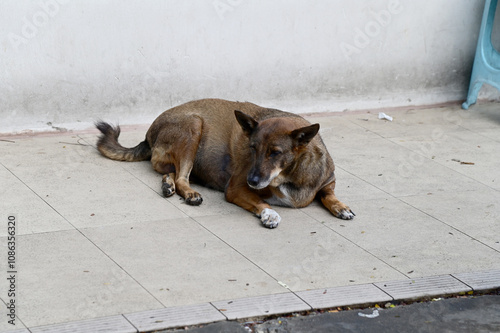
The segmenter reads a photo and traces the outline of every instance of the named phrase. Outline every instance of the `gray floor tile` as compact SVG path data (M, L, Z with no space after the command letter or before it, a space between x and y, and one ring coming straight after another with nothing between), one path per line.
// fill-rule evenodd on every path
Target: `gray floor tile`
M452 192L477 189L481 188L480 184L472 179L434 161L430 158L425 157L387 139L381 138L364 142L359 140L351 142L347 145L349 153L336 157L336 164L341 168L358 177L377 188L394 196L404 196L446 191Z
M19 162L11 157L3 164L13 173L42 198L48 204L77 228L83 227L125 223L139 219L144 220L153 220L184 217L185 215L150 188L132 175L122 167L123 162L112 161L99 155L94 147L75 144L80 139L69 137L51 137L38 140L31 139L20 140L15 143L22 147L23 152ZM38 153L42 153L43 159L39 162L33 162L40 159ZM33 168L34 163L37 167Z
M240 207L226 201L225 198L224 193L216 190L206 188L196 184L192 184L192 188L200 193L203 198L203 202L201 206L192 206L188 205L177 195L171 197L168 200L181 211L187 215L192 217L211 216L216 216L229 214L240 213L243 211Z
M184 217L185 215L148 187L121 168L116 166L114 161L109 161L110 165L106 166L101 166L88 163L80 169L76 169L62 177L55 177L52 170L52 166L48 167L39 166L35 173L32 168L27 167L14 169L13 172L60 214L74 226L78 228L125 223L140 220L154 220Z
M137 332L136 328L129 323L122 315L116 315L118 316L113 316L82 321L73 322L44 326L30 328L32 333L87 333L91 332L100 333L135 333Z
M241 208L226 201L223 192L218 191L201 186L195 183L191 183L191 187L200 193L203 199L202 205L198 206L193 206L186 204L184 200L180 196L176 194L165 199L168 203L187 216L194 217L202 216L221 215L240 212ZM161 187L162 175L154 171L151 166L150 162L142 162L138 163L130 163L124 166L124 169L130 172L142 182L152 189L153 191L157 192L159 196L163 197Z
M167 308L124 315L134 326L138 328L140 332L146 331L147 332L157 330L203 324L226 320L226 317L219 312L214 306L208 303L204 304Z
M485 128L487 129L482 129L478 131L480 135L484 136L494 141L499 142L500 142L500 133L498 130L498 128Z
M13 325L8 321L12 319L6 315L10 314L4 303L7 303L0 297L0 302L1 308L0 313L1 317L0 324L0 333L30 333L26 327L17 316L15 320ZM19 309L17 306L16 313L19 316ZM5 293L4 289L2 289L3 293Z
M73 229L73 226L68 222L42 198L41 198L5 168L0 164L0 178L2 181L0 188L0 211L5 215L1 218L7 218L6 214L14 214L17 220L16 231L17 235L56 231ZM7 236L7 228L2 227L0 230L0 236Z
M377 111L355 116L348 115L348 119L354 123L384 138L391 138L408 135L410 133L414 135L431 133L437 128L447 131L452 131L460 127L453 116L456 115L457 107L449 108L413 109L392 110L385 113L393 117L392 122L379 119Z
M401 279L403 275L325 226L321 222L310 217L299 209L291 209L279 207L275 207L282 218L281 224L275 229L268 229L261 226L259 219L245 211L237 215L233 214L221 216L217 219L206 217L195 218L204 226L262 269L267 272L280 283L287 285L291 290L296 291L344 285L366 283L391 279ZM357 223L356 221L344 221L329 215L328 219L338 224Z
M411 206L393 198L356 202L354 208L357 215L353 221L339 221L331 218L329 212L319 207L309 207L304 209L305 213L320 221L324 221L325 225L368 252L409 277L442 274L472 270L482 270L490 268L500 268L500 253L492 249L466 234L462 233L440 221Z
M162 305L157 300L113 262L92 243L77 231L62 231L56 232L18 236L17 241L18 253L16 262L17 266L17 290L16 298L20 301L18 315L28 327L32 327L52 324L69 321L74 321L135 311L152 309ZM7 279L0 279L0 290L6 290ZM5 238L0 238L1 243L5 244Z
M493 102L491 103L483 103L477 104L475 108L468 110L464 110L458 109L457 112L451 114L449 117L451 119L460 126L468 129L472 131L481 132L487 129L498 129L500 122L500 115L498 111L498 102Z
M494 270L475 272L462 273L456 274L452 274L454 277L472 288L473 290L478 291L490 290L500 288L500 269L496 269L498 270Z
M335 157L337 155L347 151L344 146L350 142L355 141L359 139L364 140L368 140L380 138L380 135L356 123L356 120L360 120L363 122L367 117L366 113L359 115L351 115L348 117L336 115L328 116L324 116L306 117L306 119L312 123L320 123L320 134L324 142L332 145L330 149L330 154Z
M422 156L420 159L426 158L434 161L445 167L453 170L465 176L473 179L491 188L500 189L500 182L497 181L500 177L500 170L498 167L498 161L492 157L496 152L500 151L500 142L495 141L485 137L480 133L476 133L463 128L459 130L445 133L441 130L441 135L435 135L431 133L427 133L427 135L417 136L409 135L392 139L396 143L413 151L416 156ZM420 157L413 157L413 161L417 161Z
M0 142L0 150L1 156L0 160L7 168L12 169L25 166L32 167L37 166L53 166L53 172L56 174L67 169L72 169L68 167L85 160L85 162L97 162L99 157L94 147L83 140L77 135L66 134L60 135L41 135L30 137L23 137L13 138L14 143L4 143ZM15 150L15 154L9 153Z
M276 314L299 312L312 309L309 306L292 293L284 293L278 294L261 296L241 299L236 299L214 302L211 303L230 320L260 316L266 316Z
M404 280L375 283L375 285L395 299L393 300L402 300L423 298L460 293L471 291L471 288L449 275L443 275L439 276L432 276L419 278L415 278L410 280Z
M2 284L0 285L2 294L0 296L0 333L8 332L19 333L25 333L26 327L20 318L19 310L20 300L18 297L12 297L7 294L10 292L10 285L8 289L2 280ZM3 273L4 271L5 278L9 278L5 265L1 265L0 268ZM9 306L12 299L14 302L14 307L12 310L7 308L7 304ZM15 289L19 290L18 286L19 286L17 277L19 276L16 273ZM11 316L13 311L15 314L14 320Z
M313 308L315 309L330 308L342 306L348 306L388 302L394 299L371 283L362 285L356 285L331 288L319 289L297 292L297 295Z
M336 195L340 200L348 205L352 202L376 199L382 199L392 197L386 192L385 192L366 181L350 173L349 168L345 169L337 165L335 170L336 180L336 184L335 191ZM318 199L315 202L321 205Z
M13 329L5 328L5 331L1 326L0 329L0 333L32 333L26 328L17 328Z
M500 192L485 187L483 190L475 191L457 192L451 195L448 193L436 193L429 195L404 197L400 199L405 202L456 229L499 251L500 251L500 234L494 230L498 230L498 221L500 221ZM500 268L500 262L496 267Z
M286 289L279 285L262 270L232 248L190 218L149 222L139 220L135 223L97 228L84 229L83 232L146 289L166 306L195 304L232 297L242 297L282 292Z

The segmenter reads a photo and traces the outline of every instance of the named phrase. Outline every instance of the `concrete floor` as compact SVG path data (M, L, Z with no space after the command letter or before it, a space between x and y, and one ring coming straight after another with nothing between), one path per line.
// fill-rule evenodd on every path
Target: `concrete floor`
M492 103L476 105L464 112L458 105L428 109L386 110L395 119L391 122L378 119L378 112L361 112L308 116L308 121L321 123L321 135L336 164L337 194L357 215L353 221L337 220L316 202L304 209L275 208L283 219L278 229L264 229L256 217L225 201L222 193L195 186L205 199L200 207L188 206L177 196L166 199L161 196L161 176L153 171L149 162L116 162L100 156L95 148L96 131L28 136L0 136L0 206L1 216L0 239L2 252L7 252L7 221L10 214L17 219L16 290L16 326L8 325L5 305L0 310L0 331L34 327L174 307L266 295L297 293L312 289L362 285L395 280L411 280L420 277L500 269L500 106ZM132 146L143 140L147 126L122 127L121 144ZM7 304L8 280L0 278L0 299ZM1 254L0 269L7 275L7 255Z

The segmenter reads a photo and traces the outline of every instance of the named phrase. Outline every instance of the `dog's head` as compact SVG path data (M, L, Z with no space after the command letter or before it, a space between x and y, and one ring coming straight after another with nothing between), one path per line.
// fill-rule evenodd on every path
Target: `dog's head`
M270 185L275 186L280 185L279 177L283 170L293 166L296 160L305 149L309 143L319 131L319 124L316 124L304 127L299 127L294 119L285 117L281 118L271 118L258 122L250 116L240 111L235 111L235 116L243 131L249 137L249 146L252 156L250 169L247 176L247 182L249 186L255 189L262 189Z

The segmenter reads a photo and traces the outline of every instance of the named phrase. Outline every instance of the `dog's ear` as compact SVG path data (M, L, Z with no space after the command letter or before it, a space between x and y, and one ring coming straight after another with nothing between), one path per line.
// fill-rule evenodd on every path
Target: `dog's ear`
M314 137L318 132L320 127L320 125L318 124L314 124L309 126L297 129L291 132L291 136L296 146L304 146L308 144Z
M250 116L240 111L236 110L234 112L237 120L243 130L247 135L251 135L255 129L258 125L258 122Z

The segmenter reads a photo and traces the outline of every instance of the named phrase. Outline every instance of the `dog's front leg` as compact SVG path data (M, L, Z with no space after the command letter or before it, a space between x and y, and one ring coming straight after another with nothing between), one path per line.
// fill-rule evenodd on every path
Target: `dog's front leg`
M225 191L226 200L239 206L253 213L258 217L259 217L263 225L268 228L276 228L280 222L281 218L278 213L271 208L269 204L265 203L257 193L250 189L246 183L242 184L231 179Z
M355 215L347 205L338 200L334 193L335 185L335 180L321 189L318 194L324 206L335 216L342 219L348 220L353 219Z

